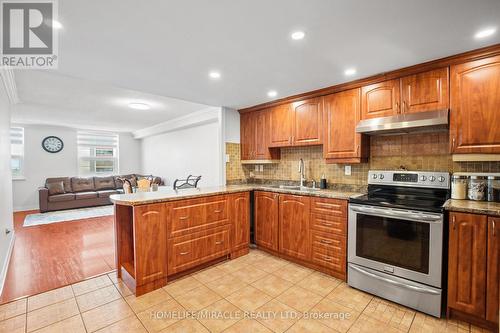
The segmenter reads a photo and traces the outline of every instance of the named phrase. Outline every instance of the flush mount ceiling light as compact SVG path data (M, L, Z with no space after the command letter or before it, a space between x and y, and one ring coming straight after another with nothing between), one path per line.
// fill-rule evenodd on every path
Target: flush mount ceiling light
M277 96L277 91L273 90L272 90L267 93L268 97L271 97L272 98Z
M305 37L305 33L302 31L296 31L291 34L291 38L294 40L301 40Z
M354 68L349 68L345 70L344 73L347 76L351 76L355 74L356 74L356 69Z
M496 28L486 28L488 29L484 29L477 32L474 36L476 39L480 39L488 37L492 35L496 32Z
M215 79L220 79L221 77L221 73L217 71L210 71L209 73L209 77L212 79L217 80Z
M59 21L55 20L53 20L52 23L52 27L55 29L62 29L63 27L63 26Z
M140 110L149 110L151 108L148 104L136 102L132 103L129 103L128 106L133 109Z

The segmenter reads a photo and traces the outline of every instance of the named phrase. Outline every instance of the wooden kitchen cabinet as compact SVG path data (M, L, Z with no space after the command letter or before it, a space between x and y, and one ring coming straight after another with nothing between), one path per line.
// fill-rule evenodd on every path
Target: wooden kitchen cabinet
M279 195L275 193L256 191L254 197L254 203L255 243L260 246L275 251L279 250L278 242L279 238Z
M291 109L290 104L283 104L272 108L270 111L270 129L271 133L270 138L270 147L284 147L292 145L292 138L294 125L293 122L293 113Z
M499 270L500 260L499 262L500 254L500 217L488 217L488 229L487 252L487 277L486 288L487 292L486 305L486 320L499 324L499 285L500 277Z
M395 79L361 87L361 119L366 119L391 116L401 113L400 90L400 79Z
M483 215L467 214L463 213L450 213L449 236L448 301L448 307L470 314L484 318L485 312L486 282L486 270L487 266L486 257L486 249L487 217Z
M496 56L452 66L450 72L451 83L450 102L450 153L500 153L500 112L500 56Z
M230 220L232 228L232 237L233 245L232 243L233 252L240 251L248 253L250 238L250 192L244 192L229 195L230 213Z
M256 160L276 160L280 158L280 153L278 149L269 149L270 131L270 119L271 115L268 110L262 110L260 111L242 114L240 117L241 145L241 161Z
M449 86L448 69L447 67L403 77L401 80L401 99L402 97L401 113L412 113L430 111L449 109Z
M323 115L324 123L323 127L324 131L323 155L327 163L358 163L365 162L369 155L369 137L355 132L355 128L361 118L361 90L358 88L329 95L323 97Z
M303 260L308 260L310 256L309 221L310 223L310 197L304 196L282 194L279 197L279 226L280 230L279 235L279 249L281 253Z

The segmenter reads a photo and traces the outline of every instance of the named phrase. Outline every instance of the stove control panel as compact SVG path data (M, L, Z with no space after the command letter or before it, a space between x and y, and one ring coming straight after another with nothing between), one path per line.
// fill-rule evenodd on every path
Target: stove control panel
M369 172L368 179L369 184L400 186L423 187L449 189L450 183L450 177L449 173L443 172L422 172L400 171L378 171L374 170Z

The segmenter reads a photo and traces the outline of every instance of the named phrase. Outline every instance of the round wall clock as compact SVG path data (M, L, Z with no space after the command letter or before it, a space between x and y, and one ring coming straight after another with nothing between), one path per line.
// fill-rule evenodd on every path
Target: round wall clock
M64 145L63 141L59 138L55 136L49 136L45 138L44 138L42 142L42 146L44 150L50 153L57 153L61 151L63 149Z

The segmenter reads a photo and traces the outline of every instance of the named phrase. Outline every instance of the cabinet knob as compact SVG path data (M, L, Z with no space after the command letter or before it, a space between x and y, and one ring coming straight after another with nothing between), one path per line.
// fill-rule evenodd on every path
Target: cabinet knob
M452 218L452 225L454 231L456 228L456 218L454 215Z

